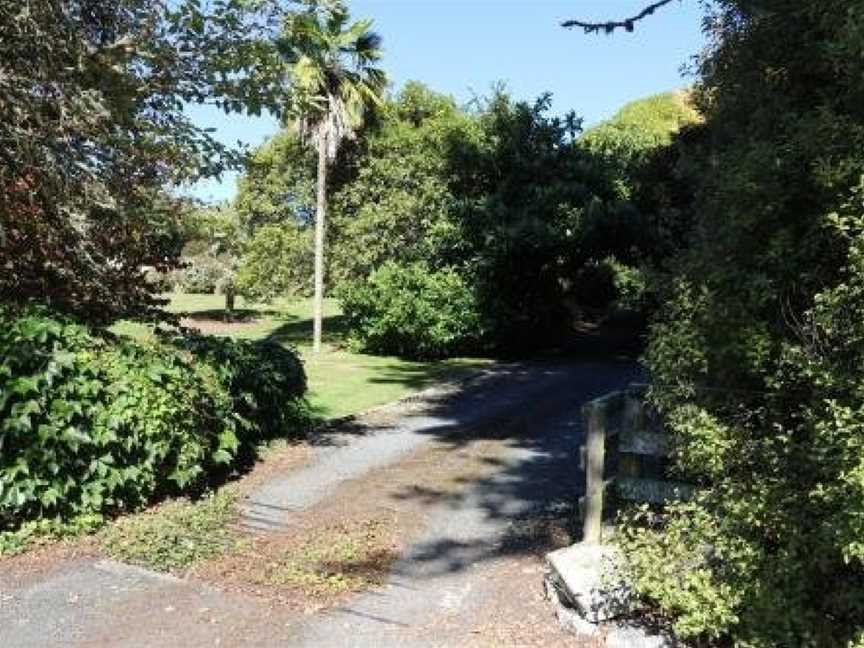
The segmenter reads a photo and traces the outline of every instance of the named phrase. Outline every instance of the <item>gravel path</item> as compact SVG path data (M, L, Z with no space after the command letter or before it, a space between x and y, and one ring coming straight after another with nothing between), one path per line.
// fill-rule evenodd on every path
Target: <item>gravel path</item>
M500 365L464 384L431 391L420 401L386 408L320 437L309 465L264 483L243 503L243 526L256 533L277 533L290 525L292 515L312 509L355 481L397 465L427 446L446 444L455 453L479 439L493 440L495 451L482 474L466 474L458 496L424 492L422 532L411 540L384 588L358 595L328 612L299 616L246 595L221 591L197 581L174 579L107 561L84 559L49 566L0 568L0 647L96 646L407 646L546 645L562 643L548 607L540 600L541 564L524 543L514 542L526 518L577 498L582 482L576 456L581 439L579 408L585 401L627 384L639 376L631 362L562 362Z
M304 622L291 646L417 646L516 645L549 645L569 641L559 634L549 608L541 602L542 566L523 543L512 542L523 520L573 502L581 491L583 480L576 458L581 439L580 406L585 401L626 385L639 376L630 364L533 365L516 367L503 385L460 401L472 423L462 423L456 414L450 424L425 433L442 436L457 446L477 438L477 434L460 435L487 416L486 429L500 439L501 451L496 453L493 472L471 482L462 496L432 503L424 534L411 545L385 588L356 597L348 604ZM519 630L518 640L507 635L514 627Z

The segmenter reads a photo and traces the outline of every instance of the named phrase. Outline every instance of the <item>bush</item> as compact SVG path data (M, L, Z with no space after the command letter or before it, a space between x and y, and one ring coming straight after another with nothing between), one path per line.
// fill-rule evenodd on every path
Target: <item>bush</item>
M644 311L648 309L649 301L648 280L643 269L624 264L611 257L605 261L613 271L613 281L615 292L615 306L620 309L634 311Z
M267 340L255 342L197 335L175 338L174 345L190 352L194 357L212 366L220 382L232 399L232 410L246 433L245 437L257 440L267 440L294 433L304 428L307 422L304 404L301 399L307 388L305 371L297 354L276 342Z
M152 292L157 293L168 293L174 289L174 277L173 273L167 272L162 272L151 266L144 268L143 276L146 283Z
M630 522L623 538L637 590L672 619L679 637L731 637L742 646L843 645L864 628L864 608L860 595L864 582L864 423L861 370L864 365L864 215L856 214L835 216L838 239L848 242L847 262L836 282L815 295L812 306L795 323L795 338L769 340L764 328L752 323L729 343L730 326L717 332L718 298L680 281L653 329L647 355L657 383L652 389L653 400L663 412L676 441L675 468L702 489L692 502L668 510L664 526L655 528ZM710 370L722 365L726 354L741 359L735 369L761 373L763 384L734 394L715 388L701 389ZM845 208L860 212L860 194Z
M188 266L178 272L177 282L184 292L199 294L215 294L218 285L226 270L225 265L222 261L214 257L204 255L187 259Z
M481 324L474 295L463 279L453 270L432 271L423 264L402 266L389 262L373 273L367 281L349 284L341 292L341 304L352 336L361 347L371 352L397 355L403 357L423 359L447 357L476 349L481 339Z
M230 371L216 357L200 359L170 344L140 345L97 334L85 327L33 308L21 314L0 311L0 529L17 529L24 521L45 518L63 520L135 509L163 495L195 491L253 452L254 445L264 436L288 432L287 423L300 408L298 401L306 382L298 361L279 356L272 361L262 355L274 351L225 341L222 357L236 356L245 358ZM273 394L283 387L288 388L279 410Z
M750 0L723 0L707 24L713 41L701 64L703 82L698 99L706 111L704 134L686 148L697 182L692 209L693 229L688 248L667 266L674 273L651 331L646 358L652 381L651 394L675 438L675 467L700 488L690 505L671 509L661 527L631 527L630 559L641 594L674 623L679 635L695 641L714 636L725 646L861 646L864 635L864 254L864 117L859 109L864 81L861 71L861 4L840 0L801 0L772 4L772 13L757 12ZM770 75L782 67L784 79L778 84ZM852 6L860 19L849 21Z

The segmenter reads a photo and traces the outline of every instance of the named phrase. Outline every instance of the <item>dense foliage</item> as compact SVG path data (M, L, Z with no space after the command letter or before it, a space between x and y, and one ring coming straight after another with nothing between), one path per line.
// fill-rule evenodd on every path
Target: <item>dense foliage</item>
M459 150L477 139L480 133L474 119L458 108L451 98L434 93L419 83L411 82L379 112L376 125L365 132L358 151L343 161L343 178L332 198L332 228L333 256L331 274L335 282L363 280L383 264L390 261L405 264L425 262L434 266L455 262L452 250L458 243L454 211L458 198L451 187L458 171L454 165Z
M243 442L252 443L295 433L303 422L303 405L297 401L307 390L306 377L301 361L295 352L272 340L252 342L212 336L188 335L173 339L174 346L190 353L199 363L213 368L220 384L230 397L233 416L242 434Z
M657 164L654 158L669 154L672 133L696 118L682 95L667 95L632 104L613 120L580 138L580 121L573 115L551 117L549 95L530 103L514 101L500 88L470 108L461 108L451 99L412 81L376 112L375 119L334 163L329 238L331 245L328 274L336 288L351 282L353 291L385 264L397 263L409 273L421 263L431 271L457 272L473 294L482 324L478 329L488 345L507 351L548 344L560 336L573 316L574 304L601 311L612 302L642 305L640 264L655 263L663 254L653 254L651 245L664 238L662 223L680 221L675 205L675 182L666 165ZM288 199L282 223L259 228L241 263L240 286L246 293L264 297L308 291L308 260L303 257L310 235L306 212ZM258 151L256 169L243 180L239 204L262 223L274 212L272 195L300 196L312 177L308 162L286 132ZM286 260L280 269L277 254Z
M176 266L179 249L178 201L169 198L165 190L204 177L216 175L241 159L192 122L183 109L188 104L208 102L230 111L280 106L285 92L277 59L268 38L279 17L278 3L216 0L205 9L195 0L172 2L157 0L43 0L25 3L3 0L0 4L0 228L0 298L18 302L34 298L53 307L100 323L121 316L158 316L149 283L140 280L142 265L165 271Z
M241 342L192 338L157 344L143 345L107 337L45 311L31 309L18 315L3 309L0 320L0 529L16 527L27 519L46 518L68 519L93 514L111 514L139 507L161 495L197 489L251 455L260 439L300 432L305 376L297 357L289 351Z
M864 211L862 207L862 171L864 167L864 3L845 0L718 0L707 23L712 42L700 61L702 81L696 96L707 120L696 137L685 143L697 168L691 244L676 260L662 311L653 327L647 359L653 377L652 399L664 414L677 441L677 469L701 488L693 501L672 508L663 526L632 524L625 543L639 590L671 618L681 636L731 641L748 646L859 645L864 637L864 552L862 548L864 509L864 385Z
M677 97L663 96L635 104L624 116L638 110L656 115L652 121L638 125L618 117L602 127L605 133L579 137L580 123L573 114L551 118L548 95L532 103L516 102L499 89L472 111L460 111L443 97L409 84L394 104L390 118L394 125L382 128L369 145L377 155L359 168L357 180L347 184L334 201L337 205L348 196L344 230L352 250L349 262L365 261L367 269L386 258L409 262L419 259L435 267L456 267L475 290L489 343L501 350L512 351L550 343L563 333L577 310L595 306L602 309L634 287L635 264L653 259L648 252L655 228L658 201L647 199L635 177L650 157L666 149L672 133L693 114ZM626 176L621 170L623 155L612 155L588 144L589 139L617 152L632 140ZM597 282L598 271L608 280ZM376 239L375 232L388 233Z
M252 236L246 241L244 254L241 259L237 275L237 287L239 292L249 298L261 301L271 301L276 298L296 295L305 296L311 294L313 279L313 240L311 227L305 227L290 220L284 223L265 225L257 228Z
M234 205L241 225L246 235L252 235L260 226L286 223L311 224L314 216L315 161L311 150L301 142L296 133L284 129L256 150L248 161L244 175L238 180L238 192Z
M482 338L482 327L476 301L471 289L457 272L450 270L433 271L423 264L402 265L390 261L374 271L367 281L359 281L342 288L340 300L344 314L356 342L368 351L420 359L438 358L476 350Z

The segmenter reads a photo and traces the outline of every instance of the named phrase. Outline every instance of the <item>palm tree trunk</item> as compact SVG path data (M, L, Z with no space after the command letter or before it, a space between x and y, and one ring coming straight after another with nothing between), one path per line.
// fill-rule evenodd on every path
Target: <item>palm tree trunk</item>
M321 349L324 279L324 249L326 206L326 189L328 134L327 121L323 119L319 128L318 149L317 190L315 227L314 294L313 317L313 353L319 353Z

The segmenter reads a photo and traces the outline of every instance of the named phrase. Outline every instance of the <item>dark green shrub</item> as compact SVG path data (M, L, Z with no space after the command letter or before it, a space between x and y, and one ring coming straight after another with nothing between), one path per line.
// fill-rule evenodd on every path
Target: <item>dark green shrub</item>
M248 456L257 442L288 422L289 415L276 410L275 390L286 386L281 407L293 415L300 407L297 401L306 382L298 362L279 355L269 364L259 356L254 362L247 358L234 376L216 358L197 358L173 345L160 344L143 345L103 336L38 309L19 314L0 312L0 529L17 527L26 520L45 518L70 519L85 515L108 514L138 508L160 495L200 490L213 476L224 475L229 467ZM224 341L222 359L250 354L244 345L232 352L233 342ZM266 405L255 410L256 399ZM262 375L250 377L263 367Z
M264 340L255 342L197 335L175 338L174 344L211 366L232 400L232 409L247 437L259 440L265 440L297 433L306 425L306 413L301 399L307 388L305 372L297 353L276 342Z
M622 536L638 592L673 623L679 635L696 643L759 647L864 646L864 309L864 135L861 3L844 0L803 0L757 3L746 0L719 0L707 24L713 41L700 63L704 81L698 97L706 115L704 134L687 152L698 174L690 246L668 266L676 275L666 290L650 335L646 359L653 382L651 396L675 437L675 467L700 488L691 502L666 511L663 526L632 524Z
M471 289L454 270L431 271L424 263L402 266L389 262L373 273L367 281L350 284L341 291L341 304L352 336L365 350L411 358L438 358L466 352L476 349L481 339L481 326L475 299Z

